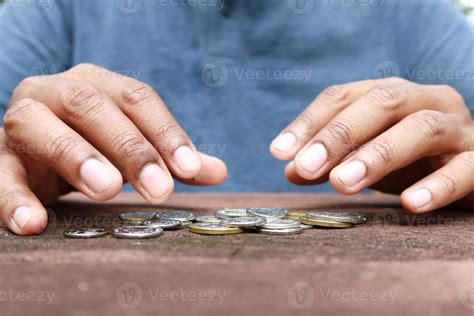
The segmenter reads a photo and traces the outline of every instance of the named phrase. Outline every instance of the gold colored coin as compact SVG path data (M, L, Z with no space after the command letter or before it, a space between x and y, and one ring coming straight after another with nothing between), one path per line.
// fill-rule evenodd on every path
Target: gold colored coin
M288 211L287 217L288 219L299 220L301 218L306 216L307 212L303 211Z
M322 227L337 228L348 228L354 226L350 223L339 222L324 220L320 220L304 217L299 219L302 224L303 224Z
M221 226L220 224L206 223L194 223L190 225L189 226L189 230L194 233L208 235L223 235L238 234L244 232L243 228Z
M124 222L129 223L142 223L145 221L154 219L157 212L155 211L142 211L138 212L133 212L123 213L119 214L119 218Z

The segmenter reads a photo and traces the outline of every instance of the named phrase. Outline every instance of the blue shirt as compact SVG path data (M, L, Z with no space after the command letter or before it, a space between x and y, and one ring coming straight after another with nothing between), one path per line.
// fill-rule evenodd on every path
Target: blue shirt
M327 190L329 186L300 188L288 183L283 174L284 163L273 158L267 149L273 138L328 85L372 78L399 76L424 84L448 84L461 92L472 111L474 107L474 32L457 7L449 0L266 0L250 1L228 0L9 0L0 11L0 105L5 109L13 90L20 80L31 75L60 72L80 63L93 63L148 83L158 91L174 115L190 135L200 150L222 158L229 166L230 178L220 186L206 189L177 185L177 190L248 191L308 191Z

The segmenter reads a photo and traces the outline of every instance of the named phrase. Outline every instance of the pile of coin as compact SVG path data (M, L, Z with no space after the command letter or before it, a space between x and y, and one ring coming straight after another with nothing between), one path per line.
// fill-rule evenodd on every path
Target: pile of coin
M353 213L321 212L291 211L281 208L249 208L247 209L224 209L216 211L214 216L205 216L197 217L194 223L189 226L190 231L198 234L215 235L236 234L246 232L257 232L262 234L277 235L292 235L302 233L305 229L309 229L317 227L326 228L348 228L358 224L364 224L367 220L363 214Z
M288 211L282 208L250 208L246 209L227 209L217 210L214 216L197 216L193 213L188 211L140 212L123 213L118 216L124 225L111 231L112 237L130 239L142 239L160 237L164 230L172 230L188 228L191 233L209 235L227 235L248 232L254 232L271 235L290 235L301 234L304 230L316 227L327 228L348 228L368 221L364 215L356 213L350 213L303 211ZM110 232L102 228L79 228L77 229L69 229L64 232L64 236L70 238L93 238L106 236Z
M102 228L83 228L69 229L64 231L64 236L70 238L94 238L106 236L110 233L114 238L131 239L142 239L155 238L161 236L164 230L170 230L181 229L189 226L196 217L194 213L186 211L171 211L159 213L155 211L144 211L140 212L133 212L118 214L123 225L114 229L110 232Z

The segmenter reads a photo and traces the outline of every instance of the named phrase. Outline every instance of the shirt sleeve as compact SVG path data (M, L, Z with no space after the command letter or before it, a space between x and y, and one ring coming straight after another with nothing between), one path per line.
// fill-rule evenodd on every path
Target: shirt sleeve
M0 113L3 123L3 117L13 91L20 81L27 77L61 72L68 68L71 54L70 29L68 25L67 2L60 0L33 0L31 1L8 1L0 7L0 107Z
M406 0L398 2L399 8L398 15L399 33L397 37L399 42L397 46L400 47L399 55L403 61L404 69L400 69L400 73L409 80L423 84L444 84L455 88L464 98L471 111L471 116L474 112L474 29L458 7L450 0ZM407 5L410 9L406 10Z

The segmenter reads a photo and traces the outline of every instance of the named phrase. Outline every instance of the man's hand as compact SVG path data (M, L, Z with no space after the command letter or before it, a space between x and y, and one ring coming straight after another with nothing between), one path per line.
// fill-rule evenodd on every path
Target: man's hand
M98 201L108 200L118 194L125 180L131 183L144 198L153 203L159 203L168 199L173 190L173 176L183 182L199 185L213 185L221 182L227 177L227 169L222 161L198 152L189 138L170 113L157 93L150 87L133 79L119 75L93 65L79 65L61 74L50 76L30 77L21 82L16 89L4 118L4 127L0 129L0 210L3 221L14 233L25 235L36 234L43 231L47 223L47 214L43 205L56 201L59 196L75 189Z
M462 97L452 88L445 86L424 86L397 78L357 82L328 88L311 103L272 143L271 152L277 159L292 160L287 166L285 173L290 182L303 185L322 183L329 179L335 190L345 194L353 194L370 187L386 192L401 194L402 205L411 212L424 213L461 200L466 207L474 208L474 125L468 109Z

